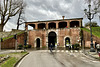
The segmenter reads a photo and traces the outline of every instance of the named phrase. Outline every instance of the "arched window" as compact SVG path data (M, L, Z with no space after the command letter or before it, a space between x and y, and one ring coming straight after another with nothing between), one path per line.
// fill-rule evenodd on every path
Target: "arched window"
M59 22L59 28L66 28L67 26L67 22Z
M79 27L79 21L73 21L71 22L70 23L70 27Z
M68 37L66 37L65 42L65 46L70 46L70 38Z
M35 24L29 24L28 26L28 30L32 30L35 29Z
M39 24L38 25L38 29L42 29L46 28L46 24L45 23L41 23Z
M49 22L48 27L49 29L54 28L56 28L56 23L52 23L54 22L50 23Z

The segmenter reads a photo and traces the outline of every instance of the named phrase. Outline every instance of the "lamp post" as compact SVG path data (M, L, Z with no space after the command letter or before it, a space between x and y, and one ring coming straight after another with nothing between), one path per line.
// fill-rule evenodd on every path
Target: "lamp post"
M24 36L24 44L25 48L24 46L24 51L26 51L27 47L26 48L27 42L27 31L25 31Z
M1 37L0 42L0 52L1 50L1 42L3 42L3 39Z
M15 43L15 50L18 50L17 49L17 34L14 35ZM16 51L16 52L17 52L18 51Z
M89 4L88 7L89 7L89 11L87 13L87 9L84 9L84 11L87 16L87 17L90 21L90 32L91 38L91 42L90 46L91 44L90 51L91 52L95 52L95 50L93 46L93 42L92 33L92 26L91 21L94 17L94 16L97 12L97 8L94 9L94 12L91 12L91 4Z

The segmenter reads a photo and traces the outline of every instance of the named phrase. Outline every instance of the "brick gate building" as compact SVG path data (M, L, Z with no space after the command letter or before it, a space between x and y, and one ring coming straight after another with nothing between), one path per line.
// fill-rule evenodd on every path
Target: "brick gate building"
M44 47L49 47L52 42L53 46L57 45L55 44L59 44L59 47L64 47L68 45L72 45L78 43L79 43L80 39L80 29L81 31L80 27L82 27L82 18L67 19L64 19L64 18L60 20L54 20L42 21L30 22L26 22L25 24L25 28L28 32L28 43L32 45L32 47L41 47L39 48ZM33 27L33 30L28 30L28 25Z

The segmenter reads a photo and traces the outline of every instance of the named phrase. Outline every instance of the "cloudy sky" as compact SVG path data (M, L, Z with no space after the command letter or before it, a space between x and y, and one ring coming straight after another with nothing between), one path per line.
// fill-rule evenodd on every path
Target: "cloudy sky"
M23 15L26 19L26 21L34 21L49 20L53 20L62 19L62 16L65 16L65 18L83 18L83 26L87 21L88 23L88 20L84 14L84 9L87 8L88 5L83 1L85 0L23 0L25 1L27 5L25 9L25 14ZM17 16L12 18L11 18L4 28L4 30L8 31L12 29L16 29L16 24ZM93 21L97 21L100 26L99 20L97 16L96 15ZM20 29L24 29L24 24L20 26Z

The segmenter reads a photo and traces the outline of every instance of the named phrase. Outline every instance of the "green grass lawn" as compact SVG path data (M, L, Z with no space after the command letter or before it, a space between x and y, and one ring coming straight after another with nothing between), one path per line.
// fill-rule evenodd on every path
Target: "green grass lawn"
M21 52L23 53L19 52L14 52L16 53L3 54L0 55L0 57L3 56L9 55L11 57L9 59L0 64L0 67L13 67L16 62L23 56L28 53L26 52Z
M92 27L92 33L95 37L96 36L100 38L100 27ZM81 28L81 29L86 31L90 33L90 30L85 28Z
M13 57L9 58L5 63L1 64L1 66L0 67L13 67L13 65L19 60L17 58Z

